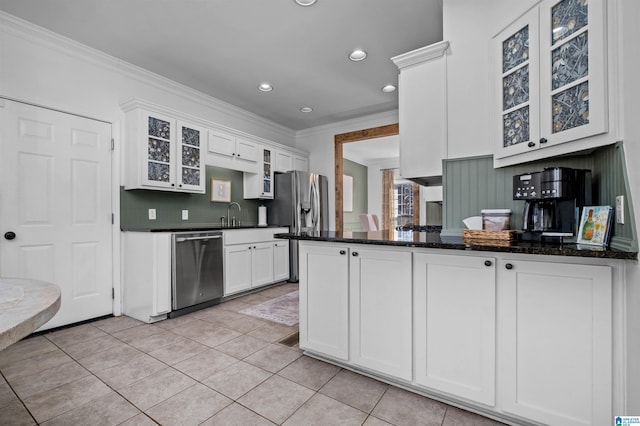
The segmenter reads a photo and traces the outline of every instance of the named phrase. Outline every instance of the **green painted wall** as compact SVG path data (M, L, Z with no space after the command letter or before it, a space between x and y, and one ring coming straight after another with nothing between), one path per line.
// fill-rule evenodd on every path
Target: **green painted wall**
M206 176L207 188L205 194L173 193L175 192L148 190L124 190L121 186L120 191L121 214L120 219L121 229L125 230L140 229L161 229L208 225L220 225L220 216L226 216L228 203L210 202L210 178L214 177L231 181L231 200L239 203L242 208L242 222L248 224L257 224L258 207L263 203L258 200L243 200L243 172L235 171L206 165ZM149 208L155 208L157 219L152 221L148 220L148 212ZM189 210L189 221L181 221L181 213L183 209ZM231 215L239 218L235 205L231 210Z
M624 250L637 250L637 240L631 195L629 188L622 141L615 144L600 148L588 154L568 156L542 160L498 169L494 169L492 156L487 156L464 159L444 160L443 167L444 202L443 207L443 235L458 235L462 233L462 218L479 215L482 209L499 208L507 208L512 210L512 230L521 228L524 201L512 200L512 179L514 175L542 170L543 168L556 166L588 169L592 170L593 200L594 205L608 205L615 206L615 196L624 194L626 202L625 211L626 222L623 226L615 223L610 246Z
M362 230L361 223L359 217L360 214L368 213L368 168L361 164L345 159L343 159L343 166L344 174L353 177L353 212L344 212L343 221L344 230L349 231L357 231Z

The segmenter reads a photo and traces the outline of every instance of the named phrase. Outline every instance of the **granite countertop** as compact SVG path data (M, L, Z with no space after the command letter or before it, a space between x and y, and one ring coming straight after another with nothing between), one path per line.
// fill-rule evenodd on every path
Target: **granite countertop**
M152 228L121 228L121 231L126 232L180 232L195 231L193 232L202 231L223 231L241 229L255 229L288 227L289 226L277 225L272 225L260 226L254 223L249 223L236 226L222 226L218 223L184 223L186 224L172 225L166 227Z
M0 351L30 334L51 319L60 308L61 294L59 287L50 283L36 280L0 278Z
M546 242L515 241L509 242L484 243L480 244L473 242L465 241L462 236L443 236L438 232L396 231L392 234L388 231L354 232L345 232L325 231L313 235L303 234L276 234L275 237L284 239L367 244L406 247L415 247L460 250L483 251L545 255L588 257L630 260L637 260L638 252L628 252L619 250L577 245L572 243Z

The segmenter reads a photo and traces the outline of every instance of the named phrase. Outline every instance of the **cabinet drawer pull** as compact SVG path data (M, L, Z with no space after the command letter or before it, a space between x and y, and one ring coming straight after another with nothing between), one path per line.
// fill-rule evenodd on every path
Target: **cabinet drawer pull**
M492 261L488 260L485 260L484 263L484 265L488 267L492 266Z
M531 147L535 147L535 143L532 141L531 140L528 144L528 147L533 148Z
M511 263L507 263L505 266L506 269L509 270L513 269L513 265Z
M541 143L539 144L544 144L548 142L549 141L545 138L541 138L539 142Z
M357 257L358 256L358 252L352 252L352 256Z
M345 255L346 253L346 251L345 250L341 250L338 252L342 255Z

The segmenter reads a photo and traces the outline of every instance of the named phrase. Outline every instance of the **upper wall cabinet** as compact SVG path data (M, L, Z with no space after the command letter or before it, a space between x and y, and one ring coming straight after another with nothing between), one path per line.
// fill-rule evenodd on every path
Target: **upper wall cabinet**
M243 178L243 183L244 199L273 199L274 193L273 180L274 176L273 165L273 148L261 147L260 150L262 154L259 173L244 173Z
M391 58L399 69L399 97L400 175L405 178L428 177L440 178L442 174L442 161L446 156L447 133L446 128L446 52L450 42L444 41Z
M202 145L205 133L203 128L182 121L170 116L139 108L133 108L127 112L126 119L127 136L126 149L126 170L125 189L149 189L205 193L205 177L202 152Z
M308 171L308 159L304 157L289 151L279 149L275 151L275 164L274 171L279 172L286 172L291 170L295 170Z
M207 164L239 171L258 173L258 162L260 155L260 148L256 142L217 130L209 130L209 135L207 157Z
M562 149L547 149L558 145L605 133L608 129L607 84L605 46L605 8L603 0L554 0L543 2L523 15L494 37L493 44L495 63L495 110L496 148L494 152L495 159L537 152L520 160L516 157L508 161L512 164L570 152L583 148L568 144Z

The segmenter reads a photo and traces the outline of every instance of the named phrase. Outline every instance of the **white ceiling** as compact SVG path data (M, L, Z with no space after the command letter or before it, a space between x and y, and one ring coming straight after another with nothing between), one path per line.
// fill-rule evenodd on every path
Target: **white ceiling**
M343 144L343 157L366 166L399 157L399 135L388 136Z
M294 131L398 108L397 93L383 93L380 88L389 83L397 85L397 69L389 58L442 40L442 0L320 0L312 7L301 7L289 0L0 0L0 10L26 20L271 120ZM368 51L367 60L356 63L347 60L347 55L354 47ZM258 92L257 84L269 81L276 88L270 93ZM308 105L315 110L305 115L298 110Z

